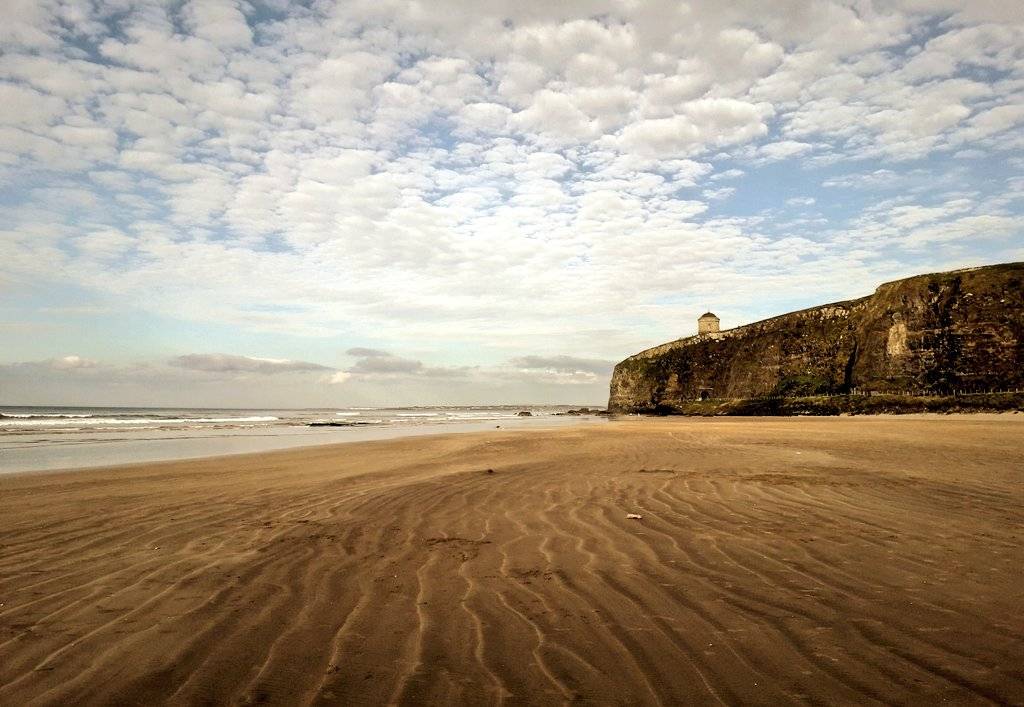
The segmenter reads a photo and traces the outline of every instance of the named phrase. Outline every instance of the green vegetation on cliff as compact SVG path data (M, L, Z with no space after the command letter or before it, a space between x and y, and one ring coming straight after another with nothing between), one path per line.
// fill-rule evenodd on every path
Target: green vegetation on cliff
M705 398L737 400L764 398L775 400L857 392L888 393L918 392L933 395L1024 388L1024 262L919 276L884 284L868 297L798 311L716 334L689 337L633 355L616 366L611 383L609 409L618 412L671 411L686 414L690 405Z
M848 395L777 397L749 399L688 401L675 406L663 405L646 413L661 415L715 416L792 416L797 415L816 416L882 414L989 412L1024 411L1024 392L1006 392L940 396L904 395Z

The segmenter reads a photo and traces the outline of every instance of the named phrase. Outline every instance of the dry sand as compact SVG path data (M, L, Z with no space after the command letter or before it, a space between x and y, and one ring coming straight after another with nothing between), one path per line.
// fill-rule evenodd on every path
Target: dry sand
M0 477L0 704L393 703L722 703L1023 702L1024 698L1024 503L1024 416L806 419L676 419L615 422L597 427L437 436L104 470Z

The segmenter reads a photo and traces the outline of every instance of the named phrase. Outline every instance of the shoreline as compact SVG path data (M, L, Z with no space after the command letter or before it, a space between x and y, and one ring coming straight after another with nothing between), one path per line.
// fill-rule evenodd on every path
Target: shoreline
M544 417L461 422L429 423L409 426L309 427L272 427L259 430L204 430L185 435L169 430L161 434L152 431L133 436L122 433L67 435L35 444L27 435L0 437L0 475L81 471L98 468L182 460L197 460L294 449L442 434L462 434L485 431L496 428L507 429L556 428L581 424L601 424L607 419L579 416L548 416Z
M636 704L726 702L1019 702L1024 690L1017 659L1024 649L1018 570L1024 560L1018 529L1024 524L1020 484L1024 455L1019 416L839 417L835 418L673 418L622 420L605 425L445 434L110 468L0 476L0 653L0 703L422 703L603 701L611 694Z
M44 465L22 469L7 469L5 463L11 459L10 449L0 448L0 479L12 476L43 474L75 474L97 470L134 467L153 464L180 462L196 462L340 446L373 442L381 443L408 438L479 434L520 431L549 430L593 425L624 424L677 420L681 421L724 420L753 423L783 420L864 420L896 418L910 420L1018 420L1024 424L1024 417L1018 411L928 412L821 415L757 415L747 416L620 414L608 416L565 416L503 420L500 426L489 421L476 423L436 423L404 428L387 427L373 428L328 428L316 431L326 439L318 441L301 440L276 446L256 445L250 448L223 452L141 455L131 446L165 442L186 446L208 440L274 442L289 434L244 433L181 437L102 440L88 439L61 443L66 445L101 446L108 445L121 447L123 451L114 453L123 461L99 461L85 465ZM41 456L46 456L46 447L34 447ZM316 433L307 433L302 437L313 437Z
M285 452L372 442L384 443L409 437L429 437L453 434L485 434L499 429L504 432L560 429L577 426L634 423L663 420L688 420L693 421L714 419L756 423L760 421L783 420L855 419L864 420L895 418L915 420L940 420L945 419L980 420L1017 419L1024 423L1024 415L1016 417L1020 411L1005 411L876 413L861 415L772 415L730 416L698 415L614 414L610 416L561 416L503 420L500 426L489 421L472 423L441 423L402 428L392 427L368 428L329 428L317 430L323 437L332 437L318 441L300 440L275 446L256 445L250 448L212 453L193 453L142 455L131 446L165 442L185 446L210 440L274 442L290 435L238 431L234 434L204 435L180 437L98 440L94 438L64 442L60 445L111 446L121 447L123 451L115 454L124 461L99 461L79 466L41 465L33 468L7 469L5 463L11 458L10 448L0 448L0 478L17 475L80 473L103 469L126 468L152 464L175 462L192 462ZM45 458L47 446L31 448ZM305 431L304 437L313 437L316 433Z

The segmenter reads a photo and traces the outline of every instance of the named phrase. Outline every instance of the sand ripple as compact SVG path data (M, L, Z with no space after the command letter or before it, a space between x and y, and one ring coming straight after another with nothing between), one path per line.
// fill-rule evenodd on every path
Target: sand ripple
M117 469L0 478L0 704L438 704L554 704L578 701L613 704L864 703L1024 703L1024 601L1021 594L1024 422L1006 416L973 418L782 420L671 420L614 423L597 428L442 436Z

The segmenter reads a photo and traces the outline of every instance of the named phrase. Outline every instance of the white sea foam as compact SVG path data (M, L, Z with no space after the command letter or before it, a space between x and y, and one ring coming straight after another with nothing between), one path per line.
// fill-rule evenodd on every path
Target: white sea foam
M358 412L336 412L335 415L338 416L344 416L342 417L351 416L358 416L362 413Z
M190 418L183 421L187 422L266 422L279 420L279 418L274 416L255 416L251 417L239 417L217 418Z
M163 419L155 418L98 418L86 417L70 423L65 419L24 419L12 420L0 419L0 427L52 427L62 425L66 427L70 424L77 426L87 425L92 426L115 425L180 425L196 423L230 423L253 422L269 422L276 421L280 418L269 416L254 416L252 417L194 418L169 418Z
M465 413L447 413L448 419L466 420L489 419L499 419L512 418L518 416L514 413L494 412L469 412Z
M0 413L5 418L88 418L93 416L90 414L50 413L25 414L23 413Z

